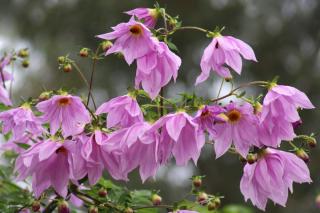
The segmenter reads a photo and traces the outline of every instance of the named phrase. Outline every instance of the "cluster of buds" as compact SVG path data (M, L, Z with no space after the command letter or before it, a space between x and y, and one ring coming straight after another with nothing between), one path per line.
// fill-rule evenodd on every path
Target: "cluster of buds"
M24 68L28 68L30 64L29 57L30 53L29 55L29 50L26 48L22 48L24 49L21 49L13 55L12 60L17 60L18 58L21 62L21 66Z
M70 60L68 56L59 56L58 59L59 69L62 70L64 71L62 72L68 73L72 71L72 65L73 61L71 59Z
M208 193L203 192L199 192L197 196L197 201L200 205L207 206L207 208L210 212L211 211L218 209L221 205L221 199L222 197L211 195L206 194Z

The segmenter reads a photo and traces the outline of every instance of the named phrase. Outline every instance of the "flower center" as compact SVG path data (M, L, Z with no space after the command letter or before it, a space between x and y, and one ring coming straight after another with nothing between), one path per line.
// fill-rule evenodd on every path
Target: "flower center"
M71 99L67 97L65 97L58 100L59 107L60 106L64 106L72 104L71 103Z
M233 123L237 122L241 119L241 115L240 111L239 111L235 109L232 110L227 113L227 115L229 122Z
M203 118L209 117L211 114L209 110L204 110L206 111L202 111L201 116Z
M62 153L63 154L67 154L68 153L67 148L66 150L63 146L61 147L56 150L56 154Z
M142 27L140 25L136 24L137 25L134 25L130 27L130 31L132 34L137 36L138 35L142 34Z

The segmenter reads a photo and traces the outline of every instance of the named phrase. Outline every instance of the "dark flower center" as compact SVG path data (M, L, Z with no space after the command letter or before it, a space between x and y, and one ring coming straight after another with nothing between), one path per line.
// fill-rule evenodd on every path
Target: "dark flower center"
M233 123L237 122L241 119L241 115L240 111L239 111L235 109L232 110L227 113L227 115L229 122Z
M67 148L66 150L63 146L61 147L56 150L56 154L62 153L63 154L67 154L68 153Z
M208 110L204 110L206 111L202 111L201 116L203 118L205 118L211 115L210 111Z
M138 35L142 34L142 27L139 25L137 24L130 27L130 32L134 35Z
M58 102L59 106L65 106L71 104L71 99L67 97L65 97L60 99L59 100Z

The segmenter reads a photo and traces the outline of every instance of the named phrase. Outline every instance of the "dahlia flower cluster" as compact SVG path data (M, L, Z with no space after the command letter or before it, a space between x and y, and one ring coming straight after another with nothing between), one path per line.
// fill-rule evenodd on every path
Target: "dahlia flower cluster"
M246 200L251 200L252 204L265 211L268 199L285 207L289 191L293 192L293 183L312 183L306 163L294 153L280 150L280 145L284 143L289 144L298 137L295 133L296 122L302 122L298 112L304 109L314 109L313 105L305 94L294 87L277 84L275 81L269 82L262 81L252 82L234 89L224 96L213 99L198 98L190 104L190 100L177 101L166 99L161 92L171 80L176 81L182 60L169 47L168 37L174 33L185 29L162 9L139 8L125 13L131 16L129 21L112 27L112 31L96 37L114 43L104 48L106 56L112 54L122 54L127 64L136 63L135 89L121 96L108 100L95 110L90 109L87 101L61 90L48 92L38 98L0 113L3 134L10 135L10 139L2 148L13 150L19 154L14 165L18 180L24 180L30 177L35 198L39 198L51 187L60 197L67 198L70 194L69 184L77 186L87 179L89 185L94 186L106 171L113 179L128 181L128 174L138 168L142 182L155 177L160 167L169 164L173 158L178 166L185 166L191 161L196 165L205 143L212 147L216 159L230 152L236 154L247 160L240 183L240 189ZM195 81L195 86L207 80L212 72L218 77L232 81L232 70L241 75L243 60L257 61L254 51L249 45L237 38L222 35L220 30L211 31L203 30L211 39L211 43L205 49L200 63L201 73ZM238 93L241 88L254 85L266 88L266 94L260 104L259 99L248 99ZM13 77L4 70L9 60L5 58L1 63L2 82L9 80ZM8 106L12 105L8 95L0 85L0 102ZM166 23L163 28L156 29L158 17L163 17ZM220 101L229 96L235 97L233 101L226 104ZM172 209L173 212L197 212L185 210ZM27 149L21 148L20 144L27 144Z

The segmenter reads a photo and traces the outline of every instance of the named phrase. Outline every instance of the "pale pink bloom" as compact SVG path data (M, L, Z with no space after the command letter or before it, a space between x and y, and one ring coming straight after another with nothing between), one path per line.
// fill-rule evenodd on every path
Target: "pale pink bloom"
M269 148L267 148L261 153L257 162L253 164L247 163L244 168L244 173L240 185L240 189L246 200L250 199L252 203L260 209L265 210L268 198L269 199L276 203L285 207L288 196L288 191L293 192L293 182L300 183L308 183L312 182L308 168L304 161L299 158L294 154Z
M158 10L157 9L145 8L137 8L126 12L125 13L132 16L133 18L135 17L142 21L144 25L150 28L154 28L156 24L159 14L160 14Z
M313 104L310 101L306 95L302 92L293 87L280 85L276 85L271 88L268 92L264 99L263 103L262 110L260 117L260 143L267 146L278 147L282 140L290 141L296 136L294 132L294 128L293 124L301 121L298 111L299 108L304 109L310 109L314 108Z
M177 55L170 51L167 45L163 42L159 42L156 46L156 50L150 52L141 58L137 59L137 68L135 82L136 88L139 89L141 83L143 89L147 92L153 100L159 93L162 87L168 84L172 77L175 81L178 74L178 70L181 64L181 59Z
M88 111L85 107L80 98L76 96L66 95L55 95L48 100L40 102L36 106L39 111L43 113L42 117L43 121L50 123L50 134L54 135L59 129L61 126L63 136L66 137L79 134L83 131L86 124L90 123L91 119L90 115Z
M5 81L13 80L13 78L12 74L6 71L5 68L5 67L9 65L11 61L11 57L9 56L2 58L0 62L0 83L7 82Z
M224 78L231 78L232 76L228 67L230 67L239 74L241 74L242 68L242 61L241 56L247 60L257 61L254 53L252 49L249 45L242 41L238 39L231 36L223 36L219 35L219 36L214 37L212 41L204 51L201 61L201 68L202 72L198 77L196 81L196 85L204 81L209 77L211 68L215 72L220 76Z
M0 150L9 150L18 153L24 152L25 150L25 148L23 148L18 144L23 144L30 145L30 146L34 144L34 142L38 140L37 138L34 138L32 134L24 134L24 135L18 138L12 138L0 146Z
M176 112L178 113L168 114L161 118L156 122L152 125L151 131L160 131L160 145L162 148L161 158L161 162L166 162L172 154L175 158L177 165L186 165L191 158L196 165L198 159L200 155L201 150L205 142L205 138L203 132L199 128L198 124L196 124L191 116L184 112Z
M126 61L129 65L136 59L141 57L147 54L151 51L154 51L155 46L154 39L152 39L152 34L148 28L143 24L132 19L127 23L121 23L116 26L111 28L115 31L109 33L98 35L97 37L102 39L111 40L115 40L113 46L107 50L106 55L119 52L123 54Z
M39 118L34 115L29 105L25 104L20 107L1 112L0 115L0 120L2 123L2 133L5 134L12 132L13 139L17 139L22 137L25 133L30 134L34 135L33 136L41 134L44 131L41 125L41 122Z
M64 143L48 139L48 140L41 142L36 143L27 150L19 155L16 161L15 167L15 171L19 174L17 179L18 181L26 179L28 176L32 176L32 186L34 194L37 198L47 189L52 186L57 193L63 197L67 197L68 188L67 188L69 180L74 179L72 175L72 166L73 162L71 157L74 144L72 141L65 141Z
M108 113L106 122L107 128L118 127L126 127L130 126L135 123L143 121L143 115L138 103L137 103L136 99L132 97L129 95L126 95L122 96L116 97L104 103L97 109L96 114L99 115L104 113Z
M10 99L8 91L1 85L0 86L0 103L2 103L8 106L11 106L12 104L11 100Z
M248 153L251 146L256 145L258 124L258 120L251 105L247 103L240 105L234 103L230 103L225 107L226 113L219 115L227 121L223 123L217 123L214 127L214 133L215 133L212 137L214 140L214 147L217 158L221 156L226 153L233 143L236 150L244 157L246 157Z

